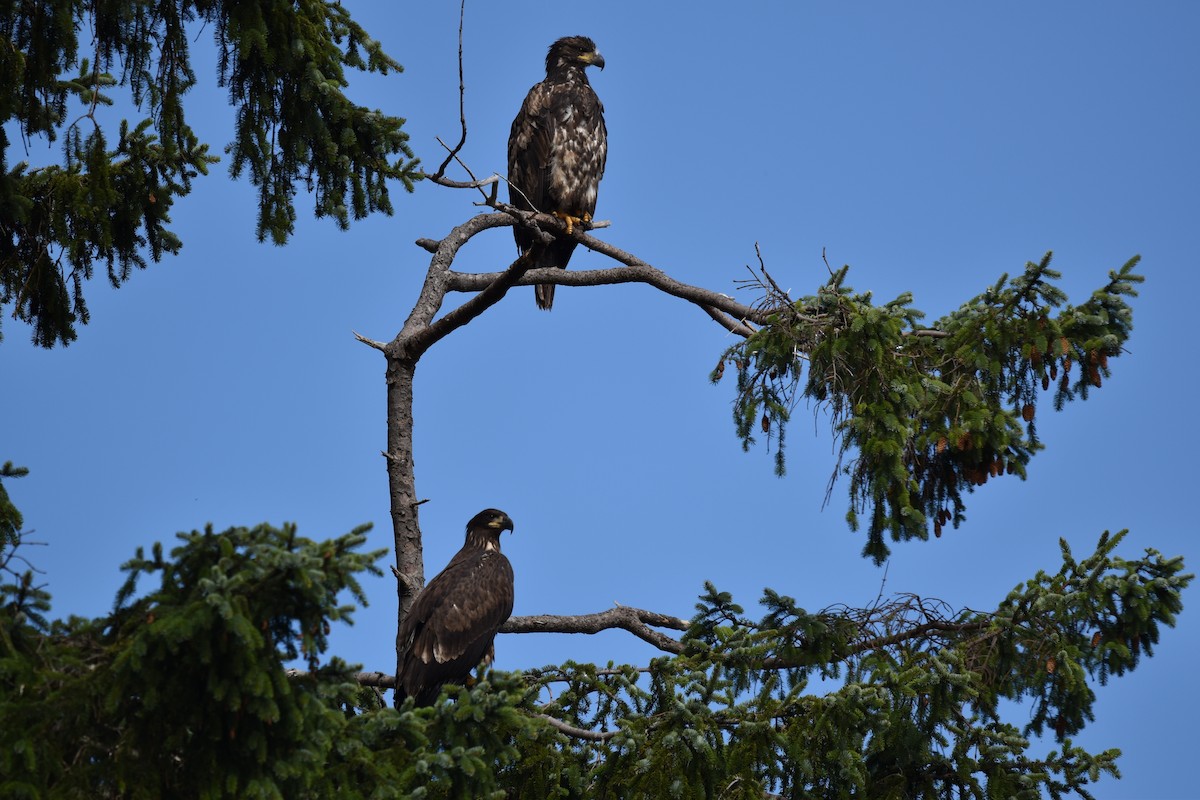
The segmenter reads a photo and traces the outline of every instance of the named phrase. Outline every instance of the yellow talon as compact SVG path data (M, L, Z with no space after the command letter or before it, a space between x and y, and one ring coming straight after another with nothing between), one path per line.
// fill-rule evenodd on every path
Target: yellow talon
M581 217L572 216L566 213L554 211L552 215L564 221L567 229L566 232L568 236L572 234L574 225L583 222L590 222L591 218L590 214L585 214Z

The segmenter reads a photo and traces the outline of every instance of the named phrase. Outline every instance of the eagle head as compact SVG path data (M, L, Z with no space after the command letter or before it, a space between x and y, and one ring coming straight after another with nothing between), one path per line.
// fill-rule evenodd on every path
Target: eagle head
M497 509L489 508L478 513L467 524L468 531L488 532L495 531L496 537L502 530L514 531L514 523L506 513Z
M490 508L482 511L476 515L468 522L466 530L466 546L478 548L488 551L500 552L500 536L503 530L514 531L514 525L511 519L505 512Z
M573 67L584 68L588 66L596 66L603 70L605 65L605 61L602 55L598 52L592 39L584 36L572 36L559 39L550 46L547 56L546 65L548 73Z

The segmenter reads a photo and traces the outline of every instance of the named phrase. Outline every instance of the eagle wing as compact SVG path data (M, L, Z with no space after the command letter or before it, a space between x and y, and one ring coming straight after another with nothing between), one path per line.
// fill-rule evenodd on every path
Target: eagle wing
M561 89L564 85L544 81L532 86L512 124L508 145L508 166L510 185L510 201L520 209L551 213L549 190L552 144L554 139L555 117L551 112L554 105L555 88ZM524 252L532 242L530 233L517 227L518 244Z
M511 614L513 603L513 571L507 559L499 552L464 548L421 592L401 626L398 637L406 646L398 680L398 691L413 697L419 705L432 704L444 683L462 683L490 651L496 632Z

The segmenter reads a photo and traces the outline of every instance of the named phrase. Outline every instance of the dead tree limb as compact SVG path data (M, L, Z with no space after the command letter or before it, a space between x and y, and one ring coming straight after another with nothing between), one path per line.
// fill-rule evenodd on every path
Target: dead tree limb
M500 629L500 633L545 633L594 634L606 629L623 629L663 651L674 654L682 653L682 646L680 642L656 630L651 626L686 631L690 623L679 618L626 606L618 606L603 612L573 616L543 615L515 617L509 619Z
M665 293L698 305L729 330L747 337L754 332L746 322L761 324L769 319L771 311L752 308L722 293L683 283L632 254L576 228L570 236L584 246L621 264L624 268L585 270L565 270L554 268L531 270L513 285L554 284L568 286L592 286L628 283L645 283ZM562 221L552 216L512 209L505 204L497 204L505 210L485 217L499 217L494 226L522 225L531 226L543 233L566 236L566 228ZM498 273L472 273L450 272L447 287L451 291L478 292L497 279Z

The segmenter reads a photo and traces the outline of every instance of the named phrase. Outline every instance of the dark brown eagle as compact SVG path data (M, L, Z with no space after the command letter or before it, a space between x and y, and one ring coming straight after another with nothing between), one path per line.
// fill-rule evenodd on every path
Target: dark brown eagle
M572 35L552 43L546 59L546 79L532 87L513 123L508 143L508 169L510 203L520 209L552 214L565 220L569 234L574 225L589 223L595 210L599 183L604 173L607 151L607 135L603 115L603 106L590 85L584 69L589 66L604 68L605 62L590 38ZM537 241L532 231L514 226L517 248L523 254L533 249L534 267L566 267L577 243L564 237L546 245ZM535 296L538 307L548 310L553 306L554 284L536 285Z
M399 629L399 640L404 650L397 677L396 706L412 696L417 706L432 706L444 684L463 684L471 670L484 661L490 663L494 654L493 642L498 629L511 615L514 596L514 579L511 565L500 550L500 532L514 530L513 522L505 512L486 508L467 523L465 544L444 569L431 580L417 597Z

